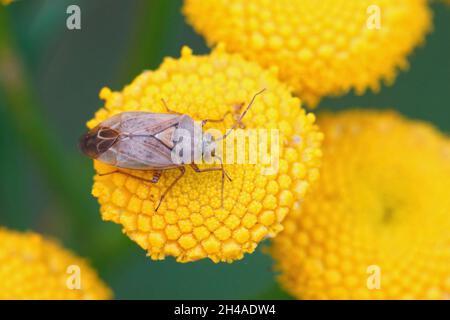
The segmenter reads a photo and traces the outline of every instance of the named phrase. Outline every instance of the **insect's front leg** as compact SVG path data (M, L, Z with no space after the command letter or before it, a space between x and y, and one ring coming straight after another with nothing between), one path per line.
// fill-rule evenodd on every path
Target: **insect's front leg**
M216 123L223 122L225 119L229 114L233 114L233 118L235 123L241 128L245 128L245 126L241 120L239 115L241 110L244 105L244 103L239 103L241 104L238 104L233 107L233 111L228 111L219 119L206 119L202 120L201 125L202 127L208 122Z
M169 109L169 107L168 107L166 102L162 97L161 101L167 112L173 114L182 115L182 113L174 111L174 110Z
M221 117L223 118L217 119L205 119L201 121L201 126L203 127L207 122L211 122L216 123L223 122L225 119L227 115L232 114L230 113L232 112L228 111Z

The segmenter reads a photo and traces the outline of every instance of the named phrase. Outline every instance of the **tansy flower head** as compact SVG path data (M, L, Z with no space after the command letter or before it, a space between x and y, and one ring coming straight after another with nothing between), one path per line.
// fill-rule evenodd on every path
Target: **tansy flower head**
M337 114L319 117L319 126L324 131L323 163L320 178L304 201L299 201L296 209L286 218L284 231L274 240L272 252L280 272L280 280L284 287L297 298L312 299L347 299L448 298L450 291L450 145L449 140L427 124L407 120L392 112L360 111L348 111Z
M0 299L108 299L112 296L111 291L99 278L94 270L82 259L62 247L54 241L47 239L38 234L29 232L24 233L12 231L0 227ZM70 277L80 277L75 279Z
M278 66L280 78L291 86L302 100L313 106L324 96L344 94L352 88L361 94L368 88L378 92L381 78L388 83L393 82L398 68L405 69L408 64L406 57L423 39L431 24L431 15L425 0L274 0L237 0L232 2L224 0L185 0L184 12L190 22L199 33L205 36L210 45L223 42L231 52L239 52L250 60L257 61L263 66Z
M156 212L155 208L162 194L179 174L178 170L164 170L158 183L151 184L122 173L101 176L96 175L92 194L99 199L103 219L122 224L124 232L144 249L152 259L163 259L167 256L174 256L180 263L209 258L215 262L241 259L244 253L251 253L262 239L276 235L282 228L281 223L290 210L294 198L301 199L308 187L318 176L318 165L321 154L319 148L322 136L315 124L315 117L301 109L299 99L292 97L286 86L278 81L274 70L264 70L255 63L248 62L239 56L225 53L220 46L209 55L193 56L189 48L184 48L180 59L166 58L157 71L145 71L120 92L113 92L105 87L99 94L106 104L88 124L89 129L115 114L126 111L144 111L160 113L168 113L160 99L165 100L170 110L191 116L194 120L219 119L228 111L232 112L240 103L248 103L254 94L264 88L265 92L258 97L243 120L246 129L258 128L279 129L281 143L278 171L270 175L261 174L262 164L225 164L225 169L233 181L225 181L223 208L221 204L221 172L196 173L188 167L184 175L168 194ZM226 117L224 122L212 125L224 132L233 125L233 117ZM96 161L95 166L97 173L107 173L115 169ZM153 174L147 171L133 171L133 175L151 178Z

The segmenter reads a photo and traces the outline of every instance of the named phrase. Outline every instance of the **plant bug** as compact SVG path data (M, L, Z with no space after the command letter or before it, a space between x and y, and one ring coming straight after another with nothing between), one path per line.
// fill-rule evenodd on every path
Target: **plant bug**
M195 157L194 152L197 143L201 143L203 157L203 150L214 150L216 141L225 139L233 130L242 125L242 120L258 95L263 93L265 88L254 95L245 109L235 121L232 127L221 137L217 140L210 136L201 134L201 141L194 139L186 139L191 141L193 147L188 162L174 161L173 152L182 139L176 134L182 130L188 133L189 138L194 135L194 130L199 130L203 134L203 126L209 122L223 122L230 112L225 113L221 119L206 119L197 123L188 115L175 112L169 109L163 99L162 102L168 113L134 112L124 112L110 117L83 135L79 141L79 146L82 152L89 157L117 168L118 169L101 175L106 175L119 172L150 183L157 183L165 170L177 169L181 172L163 193L155 210L157 211L167 194L185 173L185 166L189 165L197 173L213 171L222 171L222 206L223 204L224 178L231 179L225 170L221 158L212 151L212 156L220 160L220 166L200 169L194 161ZM146 179L120 170L120 169L143 170L153 170L153 179ZM239 109L244 105L240 104Z

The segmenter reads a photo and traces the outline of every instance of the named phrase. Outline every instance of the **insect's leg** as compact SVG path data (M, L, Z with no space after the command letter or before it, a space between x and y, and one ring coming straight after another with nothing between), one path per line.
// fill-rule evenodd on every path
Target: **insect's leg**
M162 170L157 170L153 172L153 176L151 180L149 181L152 183L157 183L159 180L162 174Z
M105 176L116 173L121 172L118 170L113 170L115 171L104 173L97 173L98 176Z
M155 211L159 211L158 210L163 200L167 194L174 186L185 173L185 167L181 166L177 168L180 170L180 174L169 186L163 193L157 206L155 210Z
M157 183L159 180L161 176L162 172L162 170L156 170L154 171L152 179L148 179L134 175L130 173L119 170L116 170L111 172L98 174L100 176L104 176L109 175L115 173L120 173L145 182L153 183Z
M221 158L217 157L220 159L221 163L221 167L217 167L205 168L201 169L194 163L190 164L194 171L198 173L204 172L215 171L223 171L225 178L226 176L229 181L232 181L231 177L229 175L224 168L222 163Z
M220 167L214 167L201 169L194 163L190 164L194 171L198 173L212 171L221 171L222 173L222 179L221 184L222 182L221 199L221 204L223 207L224 187L224 177L228 177L226 178L230 181L232 181L232 180L224 168L222 159L220 157L216 156L220 161L221 165Z
M232 127L232 128L227 131L219 140L222 140L226 138L239 124L240 128L243 124L242 125L242 120L254 102L257 96L263 93L266 89L265 88L261 90L254 95L249 103L243 112L238 118L235 123Z
M245 126L241 120L239 119L239 115L241 110L245 103L243 102L239 104L238 104L233 107L234 111L234 120L237 124L239 128L244 129L245 127Z
M182 115L182 113L174 111L174 110L169 109L169 108L166 103L166 102L162 97L161 99L162 103L168 113L176 114L178 115Z
M225 119L227 115L231 114L230 110L229 112L228 110L223 116L222 118L218 119L206 119L202 120L201 124L202 128L207 122L212 122L216 123L223 122Z

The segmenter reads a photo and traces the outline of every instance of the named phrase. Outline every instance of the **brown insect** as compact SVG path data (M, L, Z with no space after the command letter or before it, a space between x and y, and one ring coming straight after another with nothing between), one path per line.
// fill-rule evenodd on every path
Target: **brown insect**
M225 170L221 158L214 153L215 142L226 138L232 130L243 125L241 121L253 103L256 97L266 89L255 94L245 109L235 121L232 127L223 136L216 140L213 136L203 134L203 126L209 122L223 122L230 112L225 113L221 119L206 119L196 123L190 116L172 111L167 106L164 100L162 101L168 113L134 112L125 112L115 115L99 124L81 137L79 143L81 151L87 156L117 168L118 169L101 175L106 175L119 172L147 182L154 183L158 182L164 170L177 169L181 172L163 193L155 210L157 211L166 195L185 173L185 166L190 165L195 172L222 171L222 205L223 203L224 177L231 179ZM220 161L221 166L200 169L194 161L198 156L195 151L201 149L200 156L203 157L205 150L211 151L211 155ZM145 179L120 170L120 169L153 170L153 179ZM181 158L174 159L174 152L181 143L191 145L186 155L185 148L181 149ZM200 139L196 139L194 135L195 131L202 133ZM243 104L237 107L242 108Z

